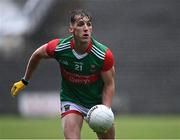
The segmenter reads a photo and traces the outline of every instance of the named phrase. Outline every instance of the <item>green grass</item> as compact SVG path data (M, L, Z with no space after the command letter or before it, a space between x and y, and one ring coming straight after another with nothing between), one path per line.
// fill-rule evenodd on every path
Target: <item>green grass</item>
M180 116L116 116L115 122L116 134L116 138L119 139L180 139ZM41 139L64 139L61 126L61 122L59 118L39 119L22 118L17 116L0 116L0 138L3 139L7 139L5 138L12 139ZM82 138L95 139L96 137L95 133L90 129L86 123L84 123L81 134Z

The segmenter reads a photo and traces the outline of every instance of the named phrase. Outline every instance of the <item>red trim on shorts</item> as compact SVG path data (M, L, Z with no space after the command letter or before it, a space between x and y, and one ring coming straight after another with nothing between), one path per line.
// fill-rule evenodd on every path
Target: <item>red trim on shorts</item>
M79 115L83 117L83 116L79 111L75 110L71 110L67 111L63 113L61 113L61 118L62 118L67 115L71 113L73 113Z

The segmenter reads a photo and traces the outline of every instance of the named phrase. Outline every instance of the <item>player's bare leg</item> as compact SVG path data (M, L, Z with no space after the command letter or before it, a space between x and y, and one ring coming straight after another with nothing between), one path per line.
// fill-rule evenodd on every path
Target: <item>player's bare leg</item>
M83 117L81 115L73 113L71 113L63 117L61 121L62 121L62 125L64 133L65 139L80 139L80 132L82 127L83 121Z
M109 128L111 129L105 133L97 133L98 138L101 139L115 139L115 129L113 124L113 127Z

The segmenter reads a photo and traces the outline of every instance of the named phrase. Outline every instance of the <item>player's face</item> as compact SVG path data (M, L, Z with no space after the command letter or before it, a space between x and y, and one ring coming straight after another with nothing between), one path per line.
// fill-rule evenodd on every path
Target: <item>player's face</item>
M70 25L70 32L73 34L75 38L81 42L84 42L85 43L90 41L92 32L92 25L91 20L90 22L88 17L86 17L76 16L76 20L74 24Z

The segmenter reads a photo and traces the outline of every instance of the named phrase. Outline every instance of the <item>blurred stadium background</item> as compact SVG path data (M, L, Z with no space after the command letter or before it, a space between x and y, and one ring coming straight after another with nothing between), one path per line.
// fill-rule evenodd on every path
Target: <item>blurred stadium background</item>
M0 115L45 116L52 116L59 111L59 92L60 78L58 64L53 60L43 61L38 68L25 91L15 99L10 96L10 89L14 81L17 81L24 75L25 67L30 56L35 49L54 38L68 36L69 11L78 8L88 9L93 15L93 36L110 47L115 56L116 64L116 95L113 104L113 109L116 114L127 115L161 115L168 116L170 115L177 116L178 120L175 126L175 138L180 138L180 124L179 120L180 108L180 46L180 0L86 0L0 0Z

